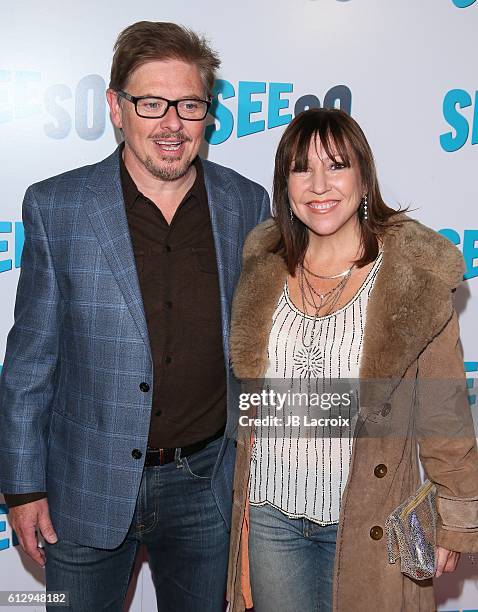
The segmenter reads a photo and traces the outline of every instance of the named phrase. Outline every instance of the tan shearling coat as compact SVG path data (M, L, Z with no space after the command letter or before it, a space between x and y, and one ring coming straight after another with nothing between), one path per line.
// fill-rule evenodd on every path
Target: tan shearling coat
M334 573L334 612L428 612L436 610L431 580L416 582L401 574L399 563L392 565L388 562L385 531L380 539L375 539L390 512L417 490L420 481L416 439L427 476L437 485L437 504L439 515L436 543L448 549L465 552L478 551L478 456L465 383L457 317L452 302L452 292L463 278L463 261L460 252L439 234L402 214L402 225L386 234L383 246L384 256L367 308L360 372L360 381L383 381L362 389L359 428L371 435L355 436L348 482L343 495L338 532ZM278 230L274 220L267 220L249 234L244 250L242 275L236 291L232 313L231 354L233 371L239 379L261 379L266 372L268 339L274 311L287 276L287 270L281 257L269 252L269 246L277 241ZM244 611L241 576L247 575L241 541L246 508L251 452L250 432L243 429L238 436L228 582L228 598L231 612ZM386 435L403 430L403 435Z

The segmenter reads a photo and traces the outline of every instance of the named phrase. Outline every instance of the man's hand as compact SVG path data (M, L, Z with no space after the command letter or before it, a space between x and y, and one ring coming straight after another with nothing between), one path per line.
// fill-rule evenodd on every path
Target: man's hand
M26 553L38 564L43 568L45 564L45 552L38 546L37 527L43 537L48 543L53 544L57 542L57 536L52 525L49 513L48 502L46 498L13 507L9 511L9 517L11 524L17 535L21 546Z
M453 551L437 546L436 549L436 568L435 577L439 577L445 572L451 572L455 571L458 561L460 557L460 553Z

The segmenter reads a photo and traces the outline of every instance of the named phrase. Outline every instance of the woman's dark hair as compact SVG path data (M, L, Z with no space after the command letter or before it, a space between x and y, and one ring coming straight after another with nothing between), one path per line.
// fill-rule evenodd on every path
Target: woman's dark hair
M290 274L294 276L297 265L302 262L308 245L308 229L296 216L291 222L288 192L288 180L292 166L299 172L308 168L308 155L310 142L318 139L330 159L336 163L335 156L340 157L340 161L349 167L352 162L357 164L368 201L368 217L365 221L360 206L359 213L361 231L362 253L360 259L355 262L359 268L376 259L379 248L379 240L391 226L399 225L391 218L401 212L388 207L383 200L380 192L373 155L364 133L356 121L340 109L311 109L298 114L284 132L279 143L275 159L273 186L273 213L280 231L280 239L272 250L284 258Z

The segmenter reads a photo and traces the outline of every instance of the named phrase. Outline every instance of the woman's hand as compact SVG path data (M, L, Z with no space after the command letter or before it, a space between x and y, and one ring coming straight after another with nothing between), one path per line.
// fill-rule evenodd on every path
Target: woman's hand
M436 545L436 567L435 578L439 577L442 573L447 572L451 572L455 571L460 556L460 552L451 551L445 548Z

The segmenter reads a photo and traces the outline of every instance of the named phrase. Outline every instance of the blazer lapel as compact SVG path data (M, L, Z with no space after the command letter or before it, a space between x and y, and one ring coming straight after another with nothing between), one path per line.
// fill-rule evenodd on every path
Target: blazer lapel
M221 306L223 341L223 346L226 363L229 363L229 337L230 311L234 289L239 276L241 256L241 252L239 236L240 226L240 214L234 203L240 200L240 195L235 192L234 186L221 175L220 168L208 162L203 160L204 175L212 226L218 271Z
M139 284L122 191L120 178L119 147L113 154L102 162L97 164L88 187L89 191L86 195L84 204L90 222L101 246L114 276L120 288L127 305L145 343L149 347L149 339L141 292Z

